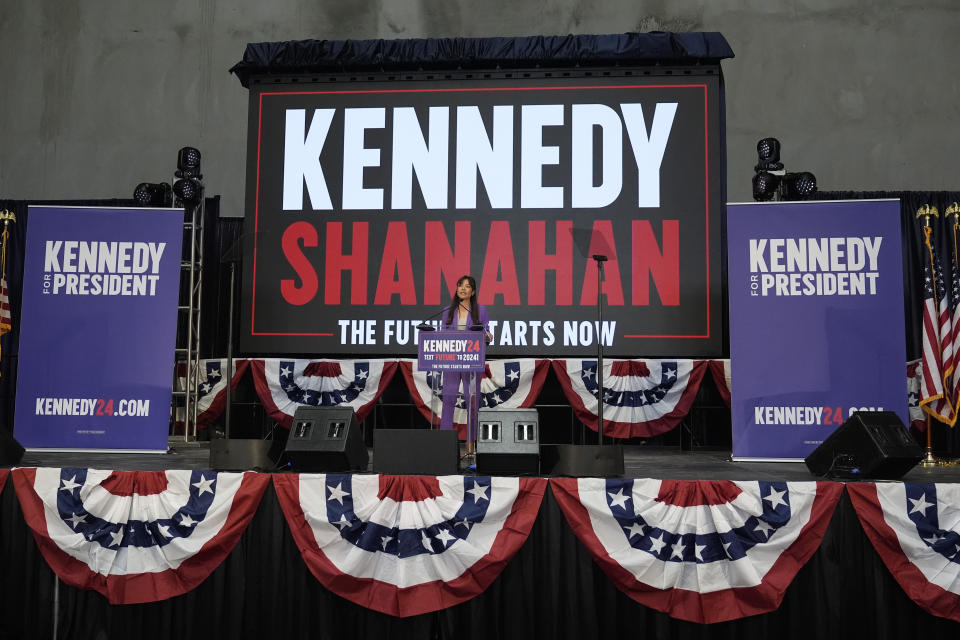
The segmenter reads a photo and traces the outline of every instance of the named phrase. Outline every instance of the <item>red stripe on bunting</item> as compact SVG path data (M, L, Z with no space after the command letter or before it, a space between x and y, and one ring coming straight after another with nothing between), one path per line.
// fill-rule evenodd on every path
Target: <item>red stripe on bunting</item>
M9 470L0 469L0 493L2 493L7 478L9 474Z
M167 490L168 484L166 473L162 471L113 471L110 476L101 483L101 487L113 495L123 497L137 494L143 496L159 494Z
M713 623L733 620L776 610L782 601L785 591L799 570L803 567L819 546L843 488L841 483L817 482L817 498L813 505L809 522L802 529L796 542L782 553L757 587L729 589L708 593L677 589L660 590L642 583L609 556L593 530L588 512L579 499L577 478L551 478L550 483L554 495L574 533L603 571L619 590L637 602L678 619L700 623Z
M876 483L850 483L846 485L852 503L862 526L873 546L886 566L911 600L930 614L960 622L960 597L929 581L917 567L905 555L895 532L886 522L878 499Z
M208 542L193 556L183 561L176 570L170 569L161 572L124 575L106 575L95 573L85 564L62 551L47 534L47 530L44 504L34 490L36 468L13 469L13 481L25 520L32 532L36 543L48 565L64 583L77 588L97 591L106 597L111 604L132 604L162 601L188 592L205 580L223 561L233 549L245 530L258 506L269 481L269 474L245 473L240 488L234 497L230 513L220 533Z
M729 503L738 497L743 492L737 485L729 481L716 481L698 482L667 480L663 480L656 501L666 504L684 507L708 505L719 505Z
M419 476L379 475L379 481L380 487L377 499L389 498L397 502L405 501L414 502L437 498L443 495L438 480L435 476Z
M546 478L520 478L518 495L512 509L488 554L477 560L458 577L447 582L439 580L402 588L371 578L357 578L342 572L331 562L320 548L300 506L299 474L276 474L273 479L279 502L296 543L309 570L325 588L348 600L366 608L397 617L407 617L442 610L469 600L481 594L499 575L526 540L536 519L546 486Z
M341 375L342 369L339 362L333 362L326 361L322 362L312 362L304 368L303 376L328 377L336 377Z

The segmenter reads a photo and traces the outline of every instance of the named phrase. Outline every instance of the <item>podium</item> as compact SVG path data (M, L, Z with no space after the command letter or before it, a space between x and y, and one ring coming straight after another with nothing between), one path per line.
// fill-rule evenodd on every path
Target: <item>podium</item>
M485 371L485 353L486 343L484 329L474 330L470 329L464 330L447 329L436 331L420 331L418 341L418 371L427 371L431 386L430 419L431 425L436 426L440 424L442 396L439 392L444 373L468 373L463 393L466 407L457 402L452 409L463 408L467 414L468 433L477 434L479 403L479 395L476 391L478 378Z

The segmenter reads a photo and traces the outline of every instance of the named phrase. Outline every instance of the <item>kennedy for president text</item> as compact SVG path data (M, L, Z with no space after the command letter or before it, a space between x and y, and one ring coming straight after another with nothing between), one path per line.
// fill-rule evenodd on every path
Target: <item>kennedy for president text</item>
M749 239L750 273L751 296L789 296L876 295L879 277L878 260L882 237L828 237Z
M43 294L64 295L91 295L154 296L159 278L159 270L166 243L161 242L51 240L45 243Z

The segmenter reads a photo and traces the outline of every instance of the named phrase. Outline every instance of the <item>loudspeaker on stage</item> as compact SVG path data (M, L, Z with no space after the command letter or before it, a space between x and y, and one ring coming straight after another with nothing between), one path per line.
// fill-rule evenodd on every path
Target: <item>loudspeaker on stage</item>
M914 440L897 414L891 411L865 412L855 413L835 431L804 460L813 475L837 477L881 479L898 479L920 462L924 454L922 447Z
M541 468L544 475L578 477L621 477L624 473L624 466L623 447L619 445L591 445L559 444L559 445L541 445Z
M311 407L301 406L296 411L280 462L288 461L292 471L305 472L334 471L366 471L369 459L358 417L351 408L329 407Z
M478 473L494 475L514 475L539 474L540 468L539 425L538 410L530 408L506 411L485 409L479 411L478 427L477 455L476 460Z
M244 471L248 470L269 471L273 469L275 465L269 454L272 444L272 440L254 439L235 439L221 438L210 441L210 465L212 469L220 471Z
M431 475L438 476L458 474L459 452L458 433L452 430L394 429L375 429L374 434L374 451L373 468L376 473L392 475Z

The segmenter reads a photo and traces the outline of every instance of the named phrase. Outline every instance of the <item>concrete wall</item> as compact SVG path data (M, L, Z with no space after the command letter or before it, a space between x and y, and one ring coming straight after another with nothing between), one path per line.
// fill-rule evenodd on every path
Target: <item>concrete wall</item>
M0 69L4 83L0 98L0 198L39 199L130 197L137 182L171 180L178 148L188 144L201 149L208 195L221 194L223 215L243 215L246 138L247 92L227 70L240 59L247 42L299 39L388 38L598 33L633 31L721 31L737 56L723 63L727 101L729 201L749 201L757 139L771 134L781 139L787 169L814 171L822 189L960 189L960 74L956 68L960 6L955 0L798 0L772 1L672 0L280 0L117 1L3 0L0 4Z

